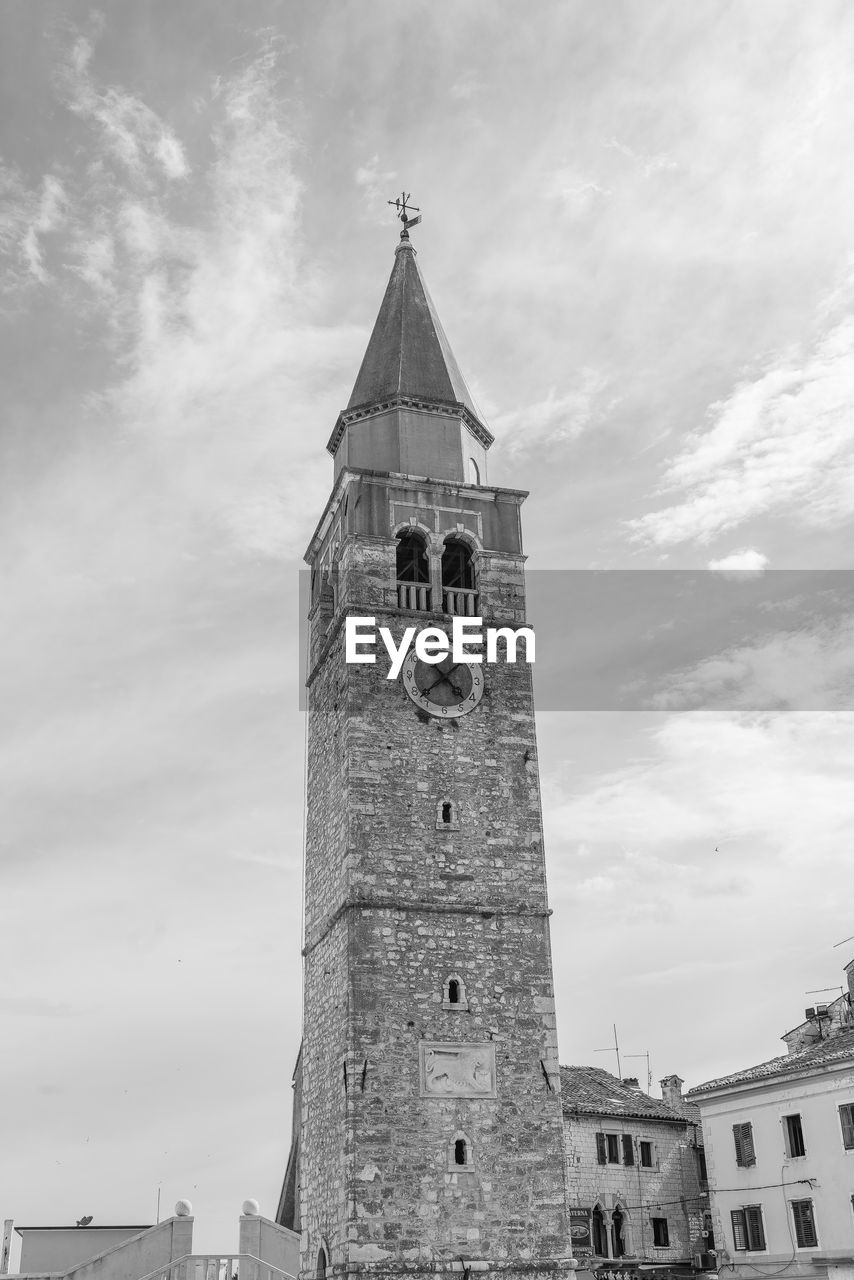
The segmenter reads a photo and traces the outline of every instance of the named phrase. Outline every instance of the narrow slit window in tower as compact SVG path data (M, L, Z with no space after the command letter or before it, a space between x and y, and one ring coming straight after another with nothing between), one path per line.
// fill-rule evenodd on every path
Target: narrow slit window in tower
M458 980L454 978L449 980L448 989L448 1000L450 1004L459 1004L460 1000L460 984Z
M465 1166L468 1162L468 1152L466 1140L461 1138L457 1138L454 1144L454 1161L456 1165Z

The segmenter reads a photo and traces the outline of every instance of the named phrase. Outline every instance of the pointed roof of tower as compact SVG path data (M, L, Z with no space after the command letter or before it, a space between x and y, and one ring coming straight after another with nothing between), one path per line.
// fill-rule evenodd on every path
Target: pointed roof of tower
M462 404L480 423L480 416L451 349L416 262L416 253L405 230L396 249L395 261L380 309L347 409L402 395L425 400Z

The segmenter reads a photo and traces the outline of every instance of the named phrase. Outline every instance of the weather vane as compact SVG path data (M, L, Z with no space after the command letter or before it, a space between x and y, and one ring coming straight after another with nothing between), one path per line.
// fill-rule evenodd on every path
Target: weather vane
M388 204L396 208L398 217L404 226L400 237L408 239L408 229L421 221L420 209L409 204L410 194L403 191L398 199L386 201ZM409 216L412 211L419 216L413 217Z

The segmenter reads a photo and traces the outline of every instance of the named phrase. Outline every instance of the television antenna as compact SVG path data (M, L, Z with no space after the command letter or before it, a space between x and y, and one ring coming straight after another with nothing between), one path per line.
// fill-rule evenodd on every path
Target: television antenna
M622 1071L620 1058L620 1054L616 1024L613 1024L614 1041L614 1045L606 1048L597 1049L593 1052L614 1052L616 1055L619 1079L622 1079Z
M652 1077L650 1062L650 1054L648 1050L643 1053L635 1054L629 1054L623 1055L627 1058L646 1058L647 1076L647 1091L648 1097L651 1093Z

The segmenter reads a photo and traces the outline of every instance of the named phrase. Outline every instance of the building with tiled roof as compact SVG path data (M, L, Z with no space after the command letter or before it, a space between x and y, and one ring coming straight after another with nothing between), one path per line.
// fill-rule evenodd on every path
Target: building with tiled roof
M663 1277L683 1275L710 1267L705 1175L698 1107L682 1098L680 1076L667 1076L661 1083L663 1098L652 1098L639 1087L637 1079L620 1079L601 1068L583 1065L561 1067L561 1083L566 1147L567 1179L574 1252L586 1266L597 1271L654 1271Z
M850 1280L854 1272L854 1027L851 1016L854 987L854 965L847 966L849 990L830 1005L811 1006L803 1024L783 1036L790 1052L700 1084L687 1095L700 1109L710 1182L715 1237L718 1242L718 1262L738 1278L784 1272L789 1280L807 1276L822 1280Z

